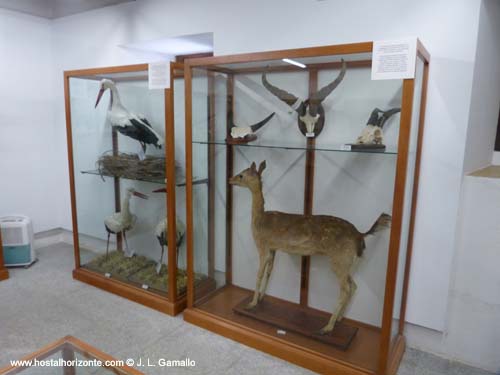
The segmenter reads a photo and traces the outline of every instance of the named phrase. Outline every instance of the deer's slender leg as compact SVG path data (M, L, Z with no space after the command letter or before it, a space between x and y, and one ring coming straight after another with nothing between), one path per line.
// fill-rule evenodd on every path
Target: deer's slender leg
M260 291L259 299L259 302L264 298L267 288L270 276L272 272L276 253L276 250L271 250L267 258L263 285Z
M343 319L345 311L355 293L357 286L356 284L350 275L348 277L348 281L350 285L349 292L350 290L349 295L346 302L338 313L336 321L339 322Z
M330 261L331 263L331 268L335 274L340 285L340 296L336 307L329 320L328 324L320 330L320 334L325 334L331 332L335 325L336 321L341 319L345 310L345 309L354 293L355 284L350 275L356 255L356 244L346 243L343 247L343 251L331 257Z
M258 272L257 274L256 287L252 301L245 308L250 309L256 306L258 301L259 293L261 287L262 279L264 274L266 263L267 265L266 260L267 256L263 253L260 253L259 260L260 262Z
M324 334L328 333L332 331L334 327L338 317L339 317L341 312L344 310L349 298L349 296L351 293L351 285L348 280L348 277L344 277L340 282L340 294L339 301L335 310L331 316L329 321L327 325L320 330L320 334Z

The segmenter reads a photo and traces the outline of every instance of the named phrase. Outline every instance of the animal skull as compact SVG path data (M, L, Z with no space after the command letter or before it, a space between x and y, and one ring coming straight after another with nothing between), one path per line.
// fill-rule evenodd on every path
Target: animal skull
M370 145L379 144L383 144L383 127L387 120L396 113L400 112L400 108L393 108L389 110L385 111L375 108L372 112L368 121L360 136L357 139L356 144L365 144Z
M246 136L250 134L253 134L251 127L241 127L233 126L231 129L231 137L234 138L243 138Z
M262 83L267 90L279 99L291 107L298 115L298 126L303 135L315 137L319 135L323 128L325 120L325 112L322 103L326 98L342 81L345 75L346 69L346 63L342 59L342 66L339 74L335 79L325 86L315 92L311 93L308 99L304 100L300 99L294 95L269 83L265 71L262 75Z
M379 126L373 125L368 124L363 130L361 134L357 139L356 143L359 144L382 144L383 142L383 134L382 130Z
M250 126L238 126L234 123L233 119L233 115L232 110L229 114L228 122L230 129L230 134L231 138L236 139L242 139L248 136L252 135L258 130L270 121L270 119L274 116L274 112L270 115L264 119L257 123Z
M315 126L318 121L320 117L319 113L314 116L310 115L309 107L307 107L306 112L306 114L302 116L299 116L300 121L302 121L305 125L308 134L313 134L315 129Z

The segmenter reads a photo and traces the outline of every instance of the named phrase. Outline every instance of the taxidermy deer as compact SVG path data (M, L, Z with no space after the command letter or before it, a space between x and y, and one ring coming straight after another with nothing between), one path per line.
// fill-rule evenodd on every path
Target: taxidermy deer
M342 67L338 76L331 82L319 90L311 94L308 99L302 100L294 95L269 83L265 71L262 75L262 82L265 88L279 99L287 104L298 113L298 126L303 135L310 137L315 137L319 135L323 128L325 120L325 112L322 103L326 98L342 81L346 72L346 63L342 58Z
M362 256L365 245L364 238L390 226L391 216L385 213L381 215L367 232L361 233L349 222L338 217L323 215L309 215L293 214L275 211L265 211L261 177L262 173L267 166L264 160L257 169L255 163L237 175L229 179L230 184L249 188L252 194L252 233L258 250L260 263L257 276L256 287L252 300L246 308L252 310L264 297L272 270L276 251L280 250L289 253L303 256L314 255L326 255L329 259L331 268L340 283L340 298L334 311L331 316L327 325L320 330L319 334L325 334L332 331L336 323L342 319L346 308L354 294L357 287L351 275L355 261Z

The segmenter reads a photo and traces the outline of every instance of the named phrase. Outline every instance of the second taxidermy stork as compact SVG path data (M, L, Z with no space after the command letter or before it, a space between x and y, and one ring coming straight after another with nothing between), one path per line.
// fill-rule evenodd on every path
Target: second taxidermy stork
M157 265L156 270L157 274L160 274L163 258L165 245L168 249L168 220L165 218L160 221L157 225L155 230L155 234L158 240L161 247L161 254L160 259ZM176 243L177 257L176 259L178 264L180 246L183 240L185 233L185 226L183 222L176 216ZM166 193L166 188L162 188L152 191L156 193L161 192Z
M128 188L122 202L121 211L111 215L104 220L105 227L108 234L107 238L106 259L108 256L110 235L115 234L122 233L125 243L126 248L125 255L127 257L132 257L135 252L129 250L126 236L126 232L130 230L134 227L137 220L136 215L132 214L130 210L130 200L132 196L135 196L143 199L147 199L149 198L145 195L136 191L132 188Z
M112 127L116 128L118 132L122 134L138 141L141 145L145 154L148 143L158 148L161 148L165 141L160 134L154 130L151 124L144 116L136 114L128 110L122 105L118 91L113 81L107 79L103 79L100 84L100 88L95 105L97 107L105 91L110 89L110 100L107 113L107 117Z

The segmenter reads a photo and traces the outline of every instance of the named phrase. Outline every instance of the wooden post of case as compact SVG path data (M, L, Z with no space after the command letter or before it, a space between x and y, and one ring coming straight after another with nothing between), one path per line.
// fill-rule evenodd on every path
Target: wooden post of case
M175 145L174 102L173 80L174 76L173 62L170 65L170 89L164 89L165 113L165 138L166 142L165 146L166 160L166 188L167 192L166 197L167 220L168 224L167 228L168 248L167 256L168 262L168 298L172 301L177 301L177 266L178 262L177 255L176 222L176 202Z
M192 71L189 66L184 70L185 98L185 140L186 162L186 239L187 261L187 307L190 308L194 306L195 295L194 284L194 265L193 254L194 250L193 245L194 240L193 237L193 194L192 175L193 171L192 164L193 147L192 142L192 101L191 97L192 93Z
M2 240L1 233L1 229L0 231L0 281L3 280L8 279L9 275L4 263L3 250Z
M226 285L232 285L232 242L233 238L232 233L233 225L232 221L233 213L233 191L232 186L229 182L229 178L233 176L234 151L233 146L228 144L226 148L226 224ZM229 116L232 115L234 108L234 76L231 74L227 76L227 92L226 115L226 125L229 123ZM226 126L227 131L226 137L230 137L230 131L229 126Z
M115 212L121 212L121 202L120 181L120 177L114 177L114 184L115 206ZM115 127L112 127L112 150L113 156L117 156L119 153L118 137L118 133ZM123 251L122 238L122 234L117 232L116 236L117 244L117 251Z
M408 247L406 259L402 294L399 327L399 334L403 335L405 321L408 290L412 255L413 251L414 226L417 207L420 167L425 120L425 111L427 99L428 76L429 66L429 62L424 60L424 66L421 96L419 112L420 114L417 147L416 161L413 184L412 211L410 222L410 229L408 237Z
M306 140L307 144L305 170L304 189L304 215L311 215L313 212L314 182L315 160L315 138L307 138ZM310 256L301 256L301 262L300 305L304 306L308 306L309 275L310 267ZM318 86L318 69L309 70L309 95L316 91Z
M414 89L414 79L404 79L403 84L402 100L398 146L398 155L396 165L396 170L395 183L393 195L393 205L389 251L387 266L387 271L384 300L382 324L380 342L379 365L378 374L387 374L388 362L391 345L391 337L393 318L393 312L400 243L404 210L404 200L406 184L406 177L408 158L408 152L411 130L411 125Z
M68 156L68 165L71 195L72 228L73 230L74 254L75 264L75 269L80 269L80 254L78 230L77 210L76 203L76 194L74 168L73 147L72 131L71 112L70 89L70 74L65 71L64 76L65 109L66 125L67 146Z
M207 98L208 118L207 117L208 125L207 137L209 142L207 150L208 174L208 257L208 277L213 279L215 271L215 146L213 142L215 141L215 81L213 72L208 72L208 94Z

